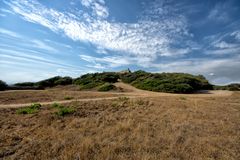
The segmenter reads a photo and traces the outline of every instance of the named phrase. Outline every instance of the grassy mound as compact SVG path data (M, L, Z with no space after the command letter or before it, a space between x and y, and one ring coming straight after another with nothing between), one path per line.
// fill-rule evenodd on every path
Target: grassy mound
M182 73L150 73L143 71L135 71L137 72L122 74L121 77L122 81L126 83L130 83L131 84L137 88L145 90L155 91L159 92L180 93L190 93L194 92L198 90L212 89L212 85L201 75L196 76L188 74Z
M119 79L119 75L117 73L113 72L102 72L104 73L100 73L86 74L74 80L74 84L76 84L80 86L80 89L91 89L96 88L105 84L106 83L115 83Z

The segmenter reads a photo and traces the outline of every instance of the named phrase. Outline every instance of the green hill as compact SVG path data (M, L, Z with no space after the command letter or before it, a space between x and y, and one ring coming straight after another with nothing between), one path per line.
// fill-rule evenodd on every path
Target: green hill
M8 89L43 89L49 87L53 87L59 85L67 85L72 84L79 85L80 89L83 90L96 89L94 90L105 91L112 90L116 89L112 84L120 80L125 83L127 83L135 87L140 89L159 92L178 93L191 93L195 92L199 90L210 90L214 89L216 90L220 89L229 90L240 90L240 84L232 84L224 86L215 86L209 83L205 77L201 75L194 75L183 73L151 73L140 70L133 72L130 71L126 72L112 72L92 73L86 74L74 79L70 77L62 77L58 76L47 79L37 82L31 82L17 83L12 86L8 86ZM6 83L1 82L1 90L7 89Z

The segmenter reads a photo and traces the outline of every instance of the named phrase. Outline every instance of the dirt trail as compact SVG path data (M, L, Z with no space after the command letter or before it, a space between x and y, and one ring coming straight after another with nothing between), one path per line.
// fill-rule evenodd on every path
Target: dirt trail
M229 91L221 91L223 90L217 91L206 91L193 94L176 94L168 93L156 92L141 90L134 87L128 84L122 83L123 82L118 82L114 84L117 88L118 87L122 88L125 92L113 93L117 95L119 95L114 97L94 98L75 99L69 100L54 101L48 102L38 102L42 104L42 105L46 105L56 103L61 103L61 104L73 102L78 101L98 101L103 100L116 99L120 97L121 96L125 96L129 98L148 97L155 97L174 96L194 97L222 97L231 96L233 92ZM23 103L21 104L8 104L4 105L0 104L0 108L16 108L28 106L32 104L33 103ZM98 92L92 91L95 93L100 93ZM13 92L15 91L11 91L9 92Z

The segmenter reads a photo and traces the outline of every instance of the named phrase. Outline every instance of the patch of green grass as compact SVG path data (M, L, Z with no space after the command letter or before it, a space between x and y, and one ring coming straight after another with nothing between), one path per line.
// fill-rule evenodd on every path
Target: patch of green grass
M59 111L55 112L58 116L63 116L74 113L75 111L75 109L70 107L71 108L65 107L61 108L58 108L58 110Z
M17 109L16 113L19 114L32 114L38 112L41 107L41 104L37 103L33 104L32 105L28 107L22 108Z
M63 108L64 106L60 104L56 103L55 103L50 106L53 108L58 108L56 109L60 108Z
M74 98L70 96L66 96L65 95L64 100L70 100Z
M52 108L56 108L58 110L54 113L59 116L63 116L74 113L75 111L76 110L72 107L66 107L63 105L57 103L53 103L55 104L52 104Z

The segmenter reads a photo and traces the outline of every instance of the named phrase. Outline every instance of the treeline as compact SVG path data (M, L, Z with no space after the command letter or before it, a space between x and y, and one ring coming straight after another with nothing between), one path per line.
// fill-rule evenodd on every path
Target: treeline
M225 90L236 91L240 91L240 84L234 83L232 84L231 84L223 86L216 85L214 86L214 90Z
M215 86L209 83L207 79L204 76L200 75L195 76L190 74L182 73L151 73L139 70L140 71L122 73L118 72L114 72L92 73L86 74L74 79L70 77L62 77L58 76L47 79L37 82L31 82L17 83L11 86L7 86L6 82L0 81L0 90L11 89L44 89L49 87L53 87L59 85L67 85L74 84L79 86L83 90L96 89L100 91L104 91L113 90L117 88L112 84L120 80L124 82L132 85L140 89L159 92L180 93L192 93L201 90L223 89L226 90L240 90L240 84L233 84L225 86Z
M37 82L29 82L17 83L12 85L8 85L4 82L0 80L0 89L1 91L9 89L15 90L28 89L44 89L50 87L54 87L58 85L68 85L73 83L73 79L70 77L64 77L56 76L54 77Z

